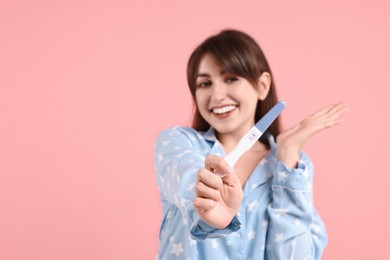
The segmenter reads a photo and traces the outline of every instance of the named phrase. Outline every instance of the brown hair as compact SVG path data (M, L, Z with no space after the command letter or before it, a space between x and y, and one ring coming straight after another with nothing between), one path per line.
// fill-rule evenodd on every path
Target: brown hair
M192 123L192 127L199 131L206 131L210 126L201 115L196 105L196 99L195 95L196 89L196 79L198 72L200 62L205 54L211 54L224 70L246 79L257 89L258 80L263 72L268 72L271 77L271 83L269 92L264 101L258 101L255 116L255 123L278 102L275 85L270 67L264 54L260 47L252 37L243 32L236 30L222 30L219 34L209 37L194 50L189 59L187 69L187 79L194 103L194 114ZM267 130L276 138L280 131L280 124L278 117Z

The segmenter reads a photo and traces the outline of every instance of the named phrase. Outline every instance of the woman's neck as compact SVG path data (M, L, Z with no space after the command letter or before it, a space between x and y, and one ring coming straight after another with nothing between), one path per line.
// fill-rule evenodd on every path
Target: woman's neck
M222 133L215 132L216 137L219 141L224 149L225 153L228 154L234 149L240 140L247 132L248 131L239 131L241 132Z

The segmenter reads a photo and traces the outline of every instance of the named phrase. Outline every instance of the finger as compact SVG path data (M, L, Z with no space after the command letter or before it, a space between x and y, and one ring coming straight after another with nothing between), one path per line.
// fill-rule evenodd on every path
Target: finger
M198 197L200 197L213 200L214 201L219 201L220 199L220 191L218 190L205 185L203 182L198 182L195 187L195 190Z
M329 125L334 125L335 123L337 124L341 122L341 117L348 109L348 108L345 102L343 103L341 103L336 106L330 111L325 115L318 119L318 123L320 124Z
M319 132L329 128L337 125L343 121L341 118L341 114L337 113L334 114L326 116L328 117L324 117L314 120L313 119L310 123L306 124L306 128L302 130L306 133L307 138Z
M347 111L348 107L346 102L340 102L340 103L329 106L326 108L326 112L320 115L320 116L324 117L328 117L334 115L340 115L346 111Z
M340 114L344 113L347 109L347 106L345 102L341 103L340 103L333 106L325 113L322 115L320 116L323 117L329 117L333 115Z
M328 118L327 117L324 121L332 122L333 121L340 121L344 112L347 110L344 109L342 109L338 111L333 113L334 114L329 115Z
M324 116L326 116L335 112L337 112L340 110L346 109L347 105L347 103L345 102L338 102L340 103L328 105L317 112L313 114L309 117L311 119L315 119L320 118Z
M242 188L241 183L238 177L238 175L234 174L226 174L226 175L222 177L222 181L226 184L231 187L238 185Z
M219 177L209 170L204 168L199 171L197 176L198 178L198 182L202 182L203 183L207 186L218 190L220 189L222 185L222 181L220 177Z
M307 137L309 137L328 128L332 127L338 124L342 121L339 117L334 117L336 118L326 118L321 120L317 120L306 126L307 127L303 130Z
M205 211L210 210L214 208L216 204L215 201L209 199L197 197L194 201L194 205L195 209L202 212Z
M348 111L348 107L346 103L342 103L337 106L329 113L331 118L340 118L342 115L343 114L347 111Z
M326 107L324 110L312 117L310 117L301 122L301 125L304 125L303 129L307 129L311 134L313 134L324 129L337 124L341 122L341 118L342 114L348 110L347 104L346 102L342 102L337 104ZM324 113L322 112L327 111Z
M318 118L326 114L333 109L335 105L334 104L330 104L332 105L329 105L321 109L310 116L308 117L311 118Z
M220 177L225 175L226 174L234 173L233 172L233 170L226 161L223 157L214 155L208 155L206 158L205 163L205 167L211 171L220 175Z
M327 120L322 123L323 129L329 128L337 125L342 122L344 121L340 118L335 118L331 120Z

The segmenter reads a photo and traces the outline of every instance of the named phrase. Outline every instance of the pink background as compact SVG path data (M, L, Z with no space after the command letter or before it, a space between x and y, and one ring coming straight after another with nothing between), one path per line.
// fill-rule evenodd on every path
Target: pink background
M316 205L327 225L330 239L323 259L390 259L389 124L390 50L390 5L388 0L302 1L213 1L51 1L47 0L23 1L1 0L0 8L0 259L58 260L79 259L153 259L156 254L161 213L152 160L153 143L158 132L171 125L190 123L191 101L185 78L185 67L189 54L198 43L211 34L227 27L245 30L260 42L273 68L280 96L288 105L282 117L285 126L290 126L326 104L343 100L348 101L350 108L343 124L315 137L304 147L316 165L315 189Z

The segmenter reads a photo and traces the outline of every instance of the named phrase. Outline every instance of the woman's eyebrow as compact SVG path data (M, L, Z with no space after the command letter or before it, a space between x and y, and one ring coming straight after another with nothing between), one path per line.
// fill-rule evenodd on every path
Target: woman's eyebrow
M201 77L209 77L211 76L207 73L200 73L196 75L196 78Z
M196 78L201 77L211 77L210 74L206 73L200 73L196 75ZM220 73L220 75L224 75L228 73L229 72L225 70L221 70Z

